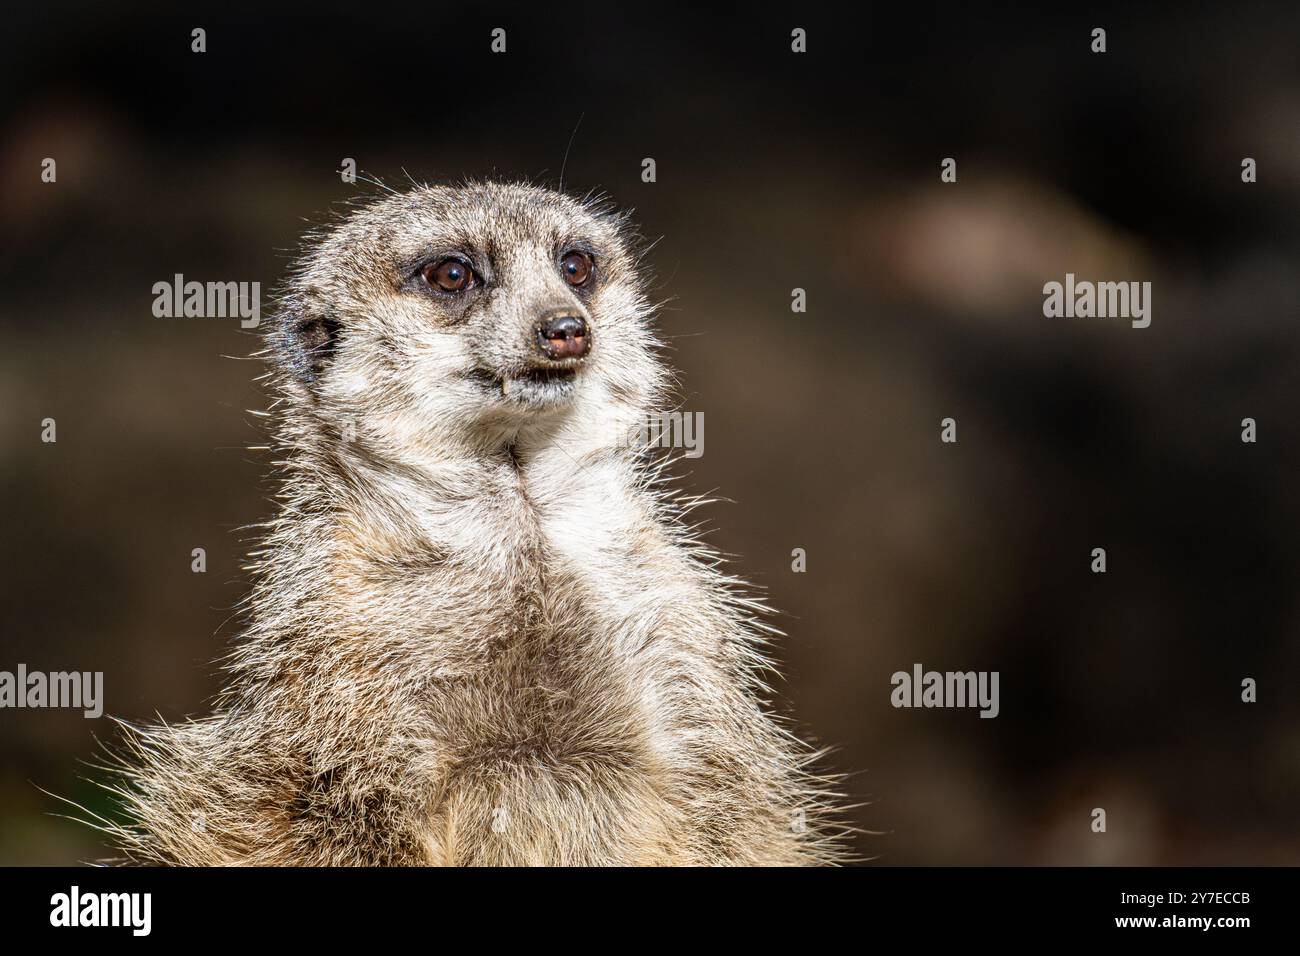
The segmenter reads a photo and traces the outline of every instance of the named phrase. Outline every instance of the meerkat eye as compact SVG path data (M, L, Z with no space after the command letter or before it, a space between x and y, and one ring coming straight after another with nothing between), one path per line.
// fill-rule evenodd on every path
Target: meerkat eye
M583 286L590 278L594 265L592 257L583 251L575 250L565 253L560 262L561 272L567 282L573 286Z
M420 272L428 284L447 292L462 292L474 287L477 283L475 275L471 267L461 259L447 258L424 266Z

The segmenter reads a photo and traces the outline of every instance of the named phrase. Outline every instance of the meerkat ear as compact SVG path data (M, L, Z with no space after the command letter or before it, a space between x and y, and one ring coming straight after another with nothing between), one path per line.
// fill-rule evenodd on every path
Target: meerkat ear
M314 384L327 367L335 352L340 325L336 320L317 313L301 304L286 305L275 325L274 349L282 364L307 384Z

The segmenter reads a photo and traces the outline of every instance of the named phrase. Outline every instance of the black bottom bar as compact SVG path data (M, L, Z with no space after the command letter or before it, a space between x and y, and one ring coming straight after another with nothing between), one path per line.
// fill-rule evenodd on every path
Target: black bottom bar
M963 869L879 868L810 871L626 870L611 871L311 870L192 870L55 868L0 870L0 912L9 942L34 936L165 940L171 942L332 942L424 938L429 946L498 944L513 931L531 935L531 941L603 940L614 946L663 934L680 944L709 929L733 937L781 938L800 946L846 934L867 946L902 935L924 945L948 939L976 944L1008 940L1103 939L1182 944L1201 938L1220 948L1257 939L1292 936L1297 869Z

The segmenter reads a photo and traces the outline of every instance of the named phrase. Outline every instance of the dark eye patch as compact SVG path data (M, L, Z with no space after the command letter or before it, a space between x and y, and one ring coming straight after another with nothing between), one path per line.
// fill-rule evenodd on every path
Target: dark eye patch
M420 273L429 287L445 292L455 294L469 291L482 283L471 265L463 257L455 256L428 263L421 268Z
M464 241L445 238L400 258L397 263L397 287L404 291L429 291L454 293L463 292L487 284L491 277L490 256L475 242L465 237ZM451 274L458 265L464 270L465 285L459 285L458 277Z

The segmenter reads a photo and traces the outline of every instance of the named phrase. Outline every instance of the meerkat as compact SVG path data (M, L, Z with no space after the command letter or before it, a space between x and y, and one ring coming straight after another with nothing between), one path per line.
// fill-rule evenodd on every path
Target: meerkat
M283 473L277 508L254 555L246 627L227 663L227 683L210 717L130 730L124 796L131 820L115 831L127 860L187 865L783 865L839 862L842 834L829 781L809 769L816 755L767 710L764 611L682 521L682 501L663 489L659 465L624 437L667 399L670 382L627 217L606 206L522 183L423 186L368 201L331 229L309 236L268 334L271 433Z

